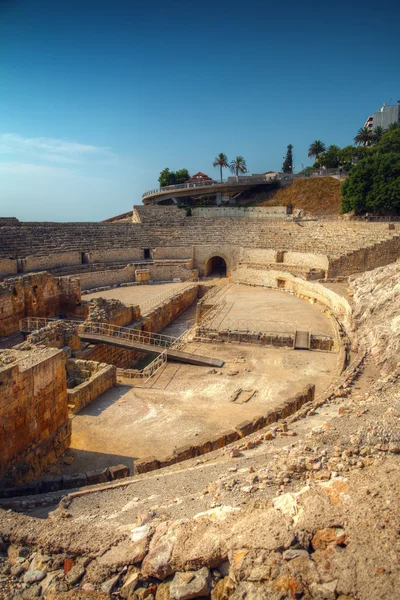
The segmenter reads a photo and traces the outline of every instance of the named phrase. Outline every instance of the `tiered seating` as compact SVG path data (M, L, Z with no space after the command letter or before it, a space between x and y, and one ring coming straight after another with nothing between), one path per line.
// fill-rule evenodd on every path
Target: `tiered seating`
M56 253L73 251L84 252L123 248L153 248L165 246L221 245L288 250L317 253L337 257L391 239L394 235L399 237L399 230L389 231L386 223L338 222L305 222L301 224L227 218L216 219L189 217L178 222L166 224L154 223L24 223L18 226L6 226L0 228L0 258L23 258L29 256L42 256Z

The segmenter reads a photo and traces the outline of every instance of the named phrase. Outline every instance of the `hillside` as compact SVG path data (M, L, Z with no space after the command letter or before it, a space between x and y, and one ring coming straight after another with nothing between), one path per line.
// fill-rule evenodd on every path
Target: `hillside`
M331 177L324 177L322 178L311 178L295 179L292 185L271 192L266 200L257 204L260 206L266 206L287 205L291 203L293 207L315 215L337 215L340 211L341 199L340 188L341 182Z

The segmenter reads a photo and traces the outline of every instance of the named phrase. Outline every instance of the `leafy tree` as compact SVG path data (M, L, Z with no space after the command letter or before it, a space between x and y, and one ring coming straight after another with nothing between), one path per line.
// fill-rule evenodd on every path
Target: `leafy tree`
M213 167L219 167L220 169L220 175L221 183L223 180L222 173L222 169L225 168L229 168L228 159L225 153L219 153L217 157L215 159L213 163Z
M284 162L282 167L282 171L285 173L292 173L293 171L293 146L294 145L290 144L287 147L286 158L285 156Z
M400 123L398 122L393 122L388 126L387 131L389 132L400 128Z
M376 126L372 132L372 138L374 143L376 143L380 141L385 132L384 128L381 126Z
M365 158L370 151L368 147L362 146L357 147L349 145L341 149L338 154L339 162L345 170L349 170L356 163L363 158Z
M160 172L160 176L158 179L160 187L164 187L177 184L183 183L189 179L190 175L187 169L181 169L175 172L168 169L170 168L166 168Z
M340 160L339 155L341 150L338 146L334 145L330 145L326 151L324 152L319 160L319 163L327 168L331 169L339 167Z
M241 156L237 156L234 160L231 161L230 166L230 171L238 176L240 174L245 174L247 171L247 167L245 159Z
M185 168L184 168L175 172L175 183L178 184L185 183L190 177L189 171Z
M344 213L354 210L356 214L367 212L377 213L400 212L400 153L392 152L387 153L373 152L363 159L351 170L348 177L342 186L342 204L341 211Z
M367 146L368 145L373 141L373 137L371 131L366 127L359 129L356 136L355 135L354 140L355 144Z
M315 157L317 162L321 154L323 154L326 150L325 144L321 141L319 140L315 140L310 146L308 152L308 158Z
M378 152L382 153L395 152L400 153L400 128L394 128L384 134L380 140L371 150L371 152Z

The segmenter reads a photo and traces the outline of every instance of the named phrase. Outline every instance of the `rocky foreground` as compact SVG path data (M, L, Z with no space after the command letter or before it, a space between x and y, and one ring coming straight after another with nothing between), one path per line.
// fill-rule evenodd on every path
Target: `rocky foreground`
M375 295L373 284L361 295L357 280L352 284L362 346L374 345L374 360L367 355L323 404L318 398L293 416L224 449L163 470L121 481L102 489L88 488L65 497L59 505L34 509L23 514L0 510L0 597L15 600L37 598L56 600L70 599L187 600L194 598L225 600L297 599L392 600L400 595L400 509L399 486L400 425L400 358L395 346L381 358L391 340L381 344L378 333L367 341L364 325L371 316L360 308L367 294ZM373 309L376 326L395 320L398 307L382 292ZM382 269L378 269L363 286L382 279Z

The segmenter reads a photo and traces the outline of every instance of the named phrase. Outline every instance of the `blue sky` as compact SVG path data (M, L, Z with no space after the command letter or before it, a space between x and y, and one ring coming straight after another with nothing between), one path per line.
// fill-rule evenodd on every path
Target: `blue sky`
M142 192L158 186L159 171L166 167L219 176L211 162L220 151L230 159L243 154L252 173L280 169L287 144L293 144L295 170L310 163L306 153L310 142L319 138L327 144L348 145L369 114L379 109L383 103L400 100L400 66L399 5L392 0L325 3L315 1L276 3L267 2L202 2L147 0L0 0L0 214L27 220L72 221L99 220L129 210L133 204L140 204Z

